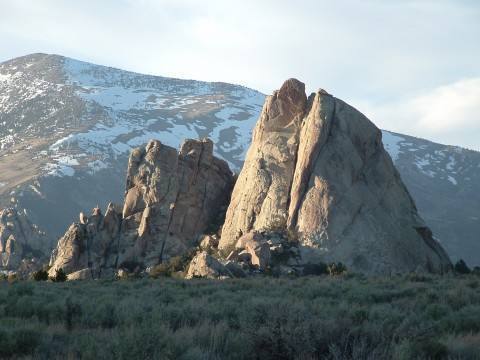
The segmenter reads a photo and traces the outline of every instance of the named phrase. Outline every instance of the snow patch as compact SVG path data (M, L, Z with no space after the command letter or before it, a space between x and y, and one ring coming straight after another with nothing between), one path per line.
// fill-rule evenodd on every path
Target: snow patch
M449 175L448 177L448 181L449 181L454 185L458 185L458 183L456 179Z
M401 148L401 147L400 143L406 140L405 139L405 138L395 135L387 131L382 130L382 140L385 148L390 155L393 161L395 162L398 160Z

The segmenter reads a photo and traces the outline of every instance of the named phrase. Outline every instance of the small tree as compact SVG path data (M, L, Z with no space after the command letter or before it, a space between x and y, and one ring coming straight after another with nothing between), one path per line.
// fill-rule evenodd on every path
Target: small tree
M37 271L33 273L33 279L36 281L44 281L48 280L48 272L45 270L42 269Z
M472 274L479 276L480 274L480 268L479 266L475 266L472 271Z
M54 277L51 277L50 279L55 282L63 282L67 280L67 276L62 268L58 269L57 269Z
M307 276L310 275L325 275L329 273L327 264L321 262L319 263L307 263L303 268L303 275Z
M339 262L337 263L331 263L328 267L328 272L331 276L342 275L346 273L347 272L347 268L346 267L343 263Z
M461 259L455 264L454 268L455 272L459 274L470 274L471 272L470 268L467 266L463 259Z

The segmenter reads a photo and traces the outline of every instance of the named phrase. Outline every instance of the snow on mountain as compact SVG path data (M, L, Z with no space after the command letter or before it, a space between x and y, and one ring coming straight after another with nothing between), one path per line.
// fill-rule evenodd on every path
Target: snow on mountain
M67 79L66 84L74 87L77 95L84 100L89 108L101 107L108 119L98 123L87 131L74 134L59 140L52 149L58 152L76 142L87 153L109 154L113 156L129 153L131 149L143 144L153 138L161 139L163 143L177 148L184 138L210 137L216 145L217 155L225 159L233 168L238 168L248 147L251 131L264 101L264 95L248 88L224 84L178 80L137 74L115 69L102 67L70 59L64 59L63 66ZM91 116L91 111L84 116Z
M454 261L462 258L472 265L480 265L480 153L454 146L443 145L410 136L383 131L384 147L390 154L406 185L415 201L421 215L452 258Z

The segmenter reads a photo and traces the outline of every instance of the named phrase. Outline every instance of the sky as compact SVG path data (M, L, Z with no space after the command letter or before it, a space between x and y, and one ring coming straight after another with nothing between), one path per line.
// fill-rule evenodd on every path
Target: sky
M36 52L53 53L95 63L148 74L209 81L221 81L244 85L268 94L279 87L286 78L294 77L304 82L309 93L321 88L355 106L381 128L428 139L437 142L480 150L480 1L474 0L249 0L97 0L69 1L65 0L0 0L0 61Z

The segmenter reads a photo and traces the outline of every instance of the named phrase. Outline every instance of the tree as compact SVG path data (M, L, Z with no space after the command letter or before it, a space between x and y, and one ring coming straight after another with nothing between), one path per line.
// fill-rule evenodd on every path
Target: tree
M57 282L63 282L67 280L67 276L62 268L58 269L57 269L54 277L51 278L52 281Z
M455 272L459 274L467 274L471 273L471 271L469 267L466 264L463 259L461 259L455 264L454 268Z
M48 280L48 272L45 270L42 269L37 271L33 273L33 279L36 281L44 281Z

